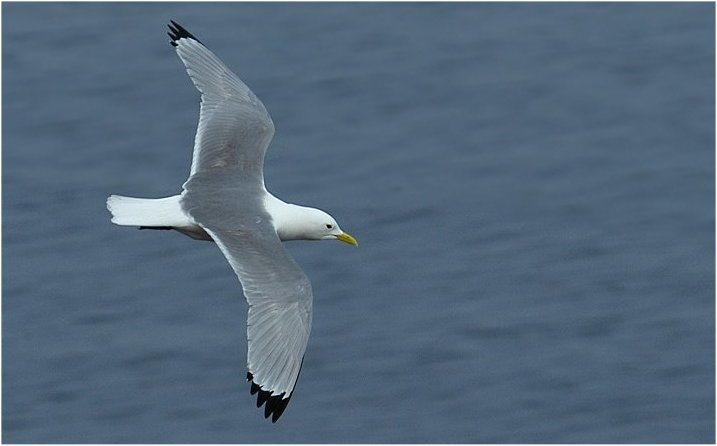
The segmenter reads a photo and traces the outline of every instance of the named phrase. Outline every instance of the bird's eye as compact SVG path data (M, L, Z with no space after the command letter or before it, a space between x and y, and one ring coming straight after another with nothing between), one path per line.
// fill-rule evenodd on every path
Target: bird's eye
M333 225L329 224L327 224L325 225L327 229L333 229Z

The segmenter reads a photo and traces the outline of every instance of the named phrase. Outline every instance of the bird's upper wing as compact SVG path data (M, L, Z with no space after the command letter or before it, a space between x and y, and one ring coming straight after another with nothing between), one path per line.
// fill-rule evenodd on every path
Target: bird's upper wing
M251 394L259 392L257 408L266 402L265 417L272 415L272 421L276 421L283 412L290 399L300 371L310 332L312 319L312 291L310 281L284 248L266 212L257 197L262 196L256 185L243 183L232 170L220 169L212 172L200 172L188 181L183 197L183 207L206 231L217 244L239 278L249 306L247 323L248 351L248 379L252 381ZM239 203L239 206L227 206L227 203Z
M262 103L251 91L223 62L182 26L172 20L169 35L176 50L194 84L201 94L200 118L195 138L193 155L190 177L197 172L218 167L236 167L248 174L248 176L263 181L263 165L264 155L274 133L274 126L270 116Z

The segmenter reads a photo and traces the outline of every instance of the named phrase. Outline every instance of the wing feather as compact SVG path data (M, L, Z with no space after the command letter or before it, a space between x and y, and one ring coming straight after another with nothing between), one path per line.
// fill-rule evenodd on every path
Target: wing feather
M310 281L283 247L262 202L265 191L263 183L263 158L274 132L272 120L261 102L240 79L195 37L175 21L171 23L169 36L192 81L201 94L200 118L196 135L190 177L185 183L181 206L215 241L238 277L249 306L247 322L248 353L247 364L251 395L257 394L257 408L265 403L265 415L275 421L281 416L291 397L299 375L311 328L312 314L312 293Z
M239 278L249 305L247 324L248 352L247 366L253 383L259 386L258 406L262 400L269 401L278 395L283 400L290 399L299 375L311 328L312 310L312 292L309 280L284 249L277 235L270 237L244 231L232 231L201 225L216 242ZM273 409L265 412L265 416L274 415L271 420L279 419L276 410L286 408L286 403L274 403Z
M239 78L216 56L195 37L180 25L173 21L170 26L172 42L192 81L201 94L200 116L196 134L190 176L200 171L220 167L236 167L254 173L254 177L263 181L262 171L264 155L274 133L274 125L263 104Z

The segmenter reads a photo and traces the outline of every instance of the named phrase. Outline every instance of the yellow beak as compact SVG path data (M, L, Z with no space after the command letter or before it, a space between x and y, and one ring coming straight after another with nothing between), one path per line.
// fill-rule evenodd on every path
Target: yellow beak
M358 246L358 242L357 241L354 237L349 234L344 232L336 236L336 239L352 245L357 247Z

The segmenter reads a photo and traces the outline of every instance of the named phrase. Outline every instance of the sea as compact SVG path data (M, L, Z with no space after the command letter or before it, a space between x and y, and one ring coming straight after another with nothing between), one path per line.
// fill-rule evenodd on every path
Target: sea
M2 442L20 443L714 443L715 437L715 3L39 3L2 4ZM243 79L269 109L277 130L264 164L267 189L284 200L327 210L360 244L358 248L335 242L287 242L286 247L313 282L313 327L299 382L284 415L275 425L265 419L246 383L246 305L238 280L214 243L193 240L173 231L140 231L111 224L104 200L111 194L157 198L177 194L188 175L200 98L165 35L170 19L184 25Z

